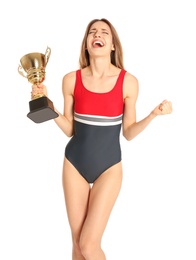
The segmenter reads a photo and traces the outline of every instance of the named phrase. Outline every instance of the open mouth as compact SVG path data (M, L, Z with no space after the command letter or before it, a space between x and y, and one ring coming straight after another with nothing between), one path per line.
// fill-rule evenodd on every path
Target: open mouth
M102 41L96 40L93 42L93 47L103 47L104 45Z

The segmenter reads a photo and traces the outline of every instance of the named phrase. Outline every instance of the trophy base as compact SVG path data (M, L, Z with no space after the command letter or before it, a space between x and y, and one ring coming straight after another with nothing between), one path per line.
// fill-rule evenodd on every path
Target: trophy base
M55 112L54 109L52 101L45 96L38 98L29 102L30 111L27 115L28 119L29 118L36 123L41 123L55 118L59 116L58 113Z

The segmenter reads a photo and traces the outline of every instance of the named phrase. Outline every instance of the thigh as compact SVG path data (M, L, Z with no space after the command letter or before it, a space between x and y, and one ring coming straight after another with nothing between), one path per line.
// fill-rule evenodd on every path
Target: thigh
M65 200L68 218L72 232L73 233L80 233L80 231L84 222L86 215L88 205L90 189L90 185L88 183L79 173L71 163L65 158L64 160L63 169L63 180L62 178Z
M110 168L105 172L100 175L93 185L90 194L88 211L87 215L82 231L81 238L85 240L88 238L92 241L100 241L104 232L106 226L113 207L120 191L122 183L122 163L120 162Z

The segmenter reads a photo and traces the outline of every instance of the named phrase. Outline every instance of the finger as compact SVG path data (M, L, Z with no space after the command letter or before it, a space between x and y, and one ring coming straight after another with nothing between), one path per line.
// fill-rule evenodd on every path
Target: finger
M165 113L171 113L172 110L170 102L166 102L168 103L163 104L162 108L162 112Z
M159 106L159 110L162 111L163 109L163 104L162 102Z
M161 104L166 104L168 101L166 99L162 101Z
M37 86L35 85L32 86L32 91L36 91L37 90Z
M43 89L44 87L44 85L38 85L37 88L39 89Z

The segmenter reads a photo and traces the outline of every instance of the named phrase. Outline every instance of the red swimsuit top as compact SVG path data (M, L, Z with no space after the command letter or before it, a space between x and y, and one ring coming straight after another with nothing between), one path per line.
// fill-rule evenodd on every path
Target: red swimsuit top
M82 82L81 71L82 70L77 70L76 73L76 80L74 92L74 112L79 114L105 116L113 117L118 116L123 114L124 105L123 94L123 82L126 71L125 70L121 70L114 86L109 92L99 93L93 92L89 90L86 89Z

